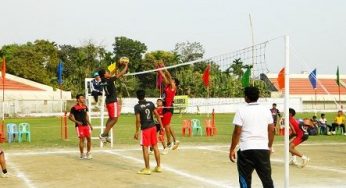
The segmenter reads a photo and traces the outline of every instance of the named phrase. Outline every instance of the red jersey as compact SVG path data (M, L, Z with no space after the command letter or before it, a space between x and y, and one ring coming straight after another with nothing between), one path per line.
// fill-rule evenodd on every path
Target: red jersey
M171 85L167 85L164 90L165 97L164 100L165 101L164 104L165 107L171 107L173 104L174 99L176 92L175 88L174 91L171 87Z
M161 106L157 107L156 109L158 113L161 118L163 117L163 107Z
M291 117L290 116L289 121L297 135L298 136L302 136L304 133L300 127L299 128L299 123L295 118Z

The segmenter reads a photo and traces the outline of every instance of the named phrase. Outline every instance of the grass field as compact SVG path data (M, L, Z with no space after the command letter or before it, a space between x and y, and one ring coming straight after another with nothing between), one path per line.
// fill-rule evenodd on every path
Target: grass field
M167 155L162 156L163 173L145 177L136 174L136 171L143 167L143 161L138 141L134 140L133 136L135 128L133 115L122 115L113 131L115 135L115 144L113 149L107 147L100 149L98 140L93 140L93 160L87 161L78 159L78 140L75 135L74 124L68 121L69 140L61 140L60 123L60 118L56 117L44 118L34 118L6 119L6 123L13 122L13 123L26 122L31 123L32 142L14 143L2 143L0 146L6 150L8 161L8 167L13 177L5 179L0 179L0 187L80 187L82 183L84 187L212 187L239 187L236 166L228 160L228 149L233 128L231 124L234 114L215 114L218 134L211 137L202 136L182 137L181 128L182 119L196 118L202 121L208 116L204 115L187 114L181 115L176 114L172 120L172 125L181 143L179 151L172 151ZM336 135L332 136L310 136L308 141L297 148L307 153L312 160L306 168L302 169L290 167L290 187L345 187L343 183L346 172L346 166L344 158L346 151L346 136ZM276 187L283 187L284 164L283 136L276 136L274 146L276 151L271 157L273 172L273 177ZM253 187L261 187L260 181L255 172L253 178ZM313 114L297 114L297 117L311 117ZM326 114L329 120L333 119L334 114ZM99 129L92 134L98 135ZM154 162L152 156L150 162ZM304 178L309 175L308 179Z

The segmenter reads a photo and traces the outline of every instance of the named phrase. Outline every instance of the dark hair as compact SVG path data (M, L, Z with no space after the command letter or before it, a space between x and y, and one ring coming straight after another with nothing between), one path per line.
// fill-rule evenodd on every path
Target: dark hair
M312 118L315 119L318 117L316 116L314 114Z
M156 100L159 101L163 102L164 101L160 98Z
M258 100L259 96L259 89L257 87L249 86L250 87L245 87L244 91L244 95L251 101L249 102L256 102Z
M175 84L177 87L180 85L180 81L176 78L174 78Z
M277 104L275 103L271 104L274 106L277 106Z
M99 76L102 78L104 78L105 72L106 74L106 70L104 69L102 69L98 71Z
M143 90L137 90L136 93L137 97L139 100L143 100L145 97L145 91Z
M295 116L296 113L294 109L293 108L289 108L289 113L293 115L291 116Z
M321 116L325 116L324 112L323 114L322 112Z
M76 97L76 99L78 99L82 96L85 96L82 94L77 94Z

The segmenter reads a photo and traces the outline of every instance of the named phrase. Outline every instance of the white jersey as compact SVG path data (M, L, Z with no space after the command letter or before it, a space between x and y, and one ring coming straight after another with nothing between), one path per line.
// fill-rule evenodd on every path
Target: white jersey
M256 149L262 149L269 150L268 143L269 142L268 137L268 125L273 123L273 119L270 110L256 102L254 103L249 103L244 106L239 108L234 117L233 124L237 126L241 126L242 128L240 136L240 148L243 152L245 150Z

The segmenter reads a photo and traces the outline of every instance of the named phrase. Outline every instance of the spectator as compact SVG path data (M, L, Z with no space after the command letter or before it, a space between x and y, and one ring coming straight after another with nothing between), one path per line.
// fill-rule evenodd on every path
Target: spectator
M312 126L309 126L307 130L310 136L311 135L318 135L318 123L317 116L314 115L311 120L312 124Z
M334 123L332 123L332 134L335 135L336 133L336 128L338 127L343 129L343 133L346 137L345 126L345 116L344 116L342 111L340 110L339 110L336 117L335 118Z
M278 104L274 103L273 102L272 107L270 110L273 118L273 122L276 130L277 135L279 131L278 129L280 128L277 128L278 124L277 125L278 121L278 116L280 119L281 115L280 112L277 108L276 109L277 105Z
M324 113L323 114L322 112L321 117L319 120L320 134L326 135L324 134L326 134L330 135L331 133L332 126L327 124L327 120Z
M91 94L94 98L95 101L98 105L98 96L101 96L102 94L101 78L100 77L97 71L95 74L94 72L94 78L91 82Z

